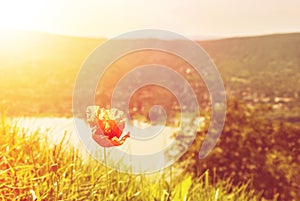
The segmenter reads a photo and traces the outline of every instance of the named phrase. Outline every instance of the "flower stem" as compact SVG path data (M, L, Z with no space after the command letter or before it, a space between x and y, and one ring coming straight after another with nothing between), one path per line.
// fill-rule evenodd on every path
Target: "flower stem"
M107 161L107 154L105 146L104 148L104 159L105 165L106 177L107 183L106 181L107 185L107 190L106 193L107 191L110 195L110 187L109 189L110 185L108 172Z

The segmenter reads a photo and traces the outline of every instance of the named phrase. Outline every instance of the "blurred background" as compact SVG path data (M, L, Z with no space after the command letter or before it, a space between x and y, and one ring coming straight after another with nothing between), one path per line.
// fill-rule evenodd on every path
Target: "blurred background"
M224 82L227 94L227 116L222 135L214 151L204 160L198 160L198 152L209 125L210 115L210 96L202 79L188 63L173 55L163 52L143 50L129 54L115 61L100 81L96 91L95 104L109 108L112 92L116 84L125 73L137 66L154 63L168 66L184 76L191 85L201 107L200 113L206 123L199 129L194 143L185 155L181 157L176 167L196 179L208 170L216 173L217 177L223 179L230 178L234 185L247 184L266 200L299 200L300 160L300 110L299 106L300 96L300 1L295 0L281 1L234 0L222 1L190 1L180 2L155 0L148 3L135 0L129 1L98 1L94 0L80 1L63 0L59 1L13 1L0 1L0 109L2 116L8 117L61 118L72 118L72 94L75 81L81 66L90 53L103 42L119 34L139 29L164 29L178 33L194 41L203 47L215 63ZM132 117L142 122L149 122L148 111L154 105L163 105L168 115L167 125L172 126L180 110L177 100L168 90L157 86L147 86L140 89L131 97L129 110ZM151 39L140 37L127 40L152 40L156 42L163 39ZM0 141L4 153L6 149L5 142ZM0 167L5 170L4 162L0 162ZM4 155L0 155L2 161Z

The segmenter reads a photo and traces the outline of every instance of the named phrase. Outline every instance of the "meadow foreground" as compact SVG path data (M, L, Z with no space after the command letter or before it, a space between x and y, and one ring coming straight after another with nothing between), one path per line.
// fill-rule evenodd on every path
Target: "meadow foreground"
M150 175L132 175L123 173L107 168L94 159L83 157L79 150L74 147L69 143L67 134L58 144L51 144L48 139L43 137L39 130L25 130L7 123L3 118L0 125L0 199L5 200L116 200L227 200L260 200L259 194L247 186L247 184L235 186L231 184L230 179L223 180L219 178L211 172L207 171L200 177L192 179L192 175L184 169L177 173L177 165L154 174Z

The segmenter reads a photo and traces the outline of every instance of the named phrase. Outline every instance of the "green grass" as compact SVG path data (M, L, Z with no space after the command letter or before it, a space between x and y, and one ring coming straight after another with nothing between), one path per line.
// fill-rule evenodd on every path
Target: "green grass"
M0 200L33 200L33 196L38 200L130 200L209 200L213 201L230 200L260 200L259 194L248 188L247 184L237 186L233 186L229 179L220 180L215 174L211 174L207 171L199 178L193 180L190 172L183 170L183 173L179 173L175 166L166 169L158 173L150 175L133 175L122 173L105 167L95 160L91 158L83 158L81 152L70 144L65 137L59 144L52 144L45 138L45 134L37 130L25 130L17 127L12 123L8 123L3 118L0 124Z

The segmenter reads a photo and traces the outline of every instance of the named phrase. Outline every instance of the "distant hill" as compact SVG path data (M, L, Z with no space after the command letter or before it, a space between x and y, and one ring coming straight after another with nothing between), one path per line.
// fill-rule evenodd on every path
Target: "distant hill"
M233 77L237 77L241 79L248 79L248 82L252 81L251 85L261 89L262 85L268 91L267 85L273 88L275 84L278 90L281 87L283 83L289 83L291 86L285 86L285 90L289 91L292 86L292 90L296 90L295 86L299 85L300 61L300 33L296 33L292 34L287 34L271 35L255 37L235 38L212 41L202 43L203 46L215 61L225 80L230 81ZM283 95L284 91L282 88L276 95ZM264 83L259 83L260 79ZM250 80L247 78L251 77Z
M62 36L25 31L20 31L9 33L0 33L0 106L10 115L72 115L71 108L72 92L77 74L82 64L92 50L105 41L105 39L93 39ZM298 101L300 94L299 86L300 82L300 33L293 34L283 34L254 37L236 38L199 42L214 60L225 82L229 97L233 95L242 97L245 92L253 94L259 98L271 97L271 101L278 96L290 97ZM98 90L97 95L101 94L102 104L107 104L110 96L109 92L113 89L114 85L121 75L134 66L154 62L170 65L180 73L187 76L187 80L192 83L193 87L198 90L197 95L202 96L201 90L206 89L200 78L191 72L187 75L186 70L191 67L183 61L166 54L149 52L142 52L117 61L112 66L111 74L108 73L106 80L111 80L103 84L104 88ZM144 101L151 98L141 92L145 96L136 96L136 102L140 102L142 97ZM163 98L164 93L160 93Z

